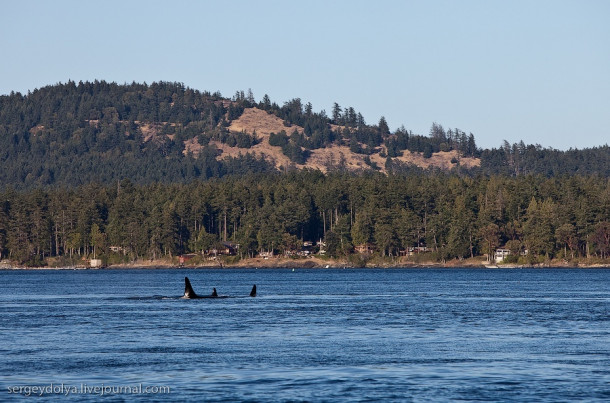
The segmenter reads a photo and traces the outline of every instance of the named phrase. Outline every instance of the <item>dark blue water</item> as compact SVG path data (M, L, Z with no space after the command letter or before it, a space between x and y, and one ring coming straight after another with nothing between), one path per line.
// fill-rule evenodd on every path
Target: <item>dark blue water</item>
M562 401L610 399L610 269L435 269L277 270L273 269L219 270L130 270L84 271L0 271L0 400L15 399L26 393L36 394L33 386L48 387L42 394L56 399L60 396L47 393L51 384L65 388L105 387L108 400L273 401L364 401L381 400L432 401ZM209 294L214 286L219 293L236 297L213 300L181 300L186 274L199 294ZM108 387L136 387L141 384L143 388L170 387L170 394L110 394ZM75 401L98 400L100 395L90 392L67 396ZM258 284L259 297L247 297L253 283Z

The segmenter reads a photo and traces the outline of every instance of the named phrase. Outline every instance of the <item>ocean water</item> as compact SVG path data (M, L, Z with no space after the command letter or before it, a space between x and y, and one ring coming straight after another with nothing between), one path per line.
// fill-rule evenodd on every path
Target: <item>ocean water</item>
M329 269L187 269L129 270L50 270L0 271L0 400L19 400L30 394L59 400L96 401L102 396L109 401L371 401L610 401L610 269ZM189 277L197 294L209 294L215 286L219 294L232 296L225 299L181 300L185 276ZM247 297L253 284L257 284L259 296Z

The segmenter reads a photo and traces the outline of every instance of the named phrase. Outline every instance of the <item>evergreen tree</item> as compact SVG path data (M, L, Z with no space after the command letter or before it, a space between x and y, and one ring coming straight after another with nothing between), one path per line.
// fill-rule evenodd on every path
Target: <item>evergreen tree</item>
M574 256L574 251L578 244L578 240L576 236L576 229L572 224L568 223L557 228L555 233L555 237L559 245L564 247L564 257L567 257L567 249L570 248L571 257L573 260Z
M384 116L381 116L378 125L379 132L383 135L388 135L390 134L390 130Z
M373 238L373 233L372 231L374 227L373 222L369 214L363 211L363 212L356 214L356 219L353 226L352 225L351 235L354 245L361 245L366 244L371 242Z
M341 108L338 103L335 102L333 105L332 112L332 119L333 123L338 124L342 123L341 122Z
M525 237L525 242L530 253L537 255L543 255L550 257L554 249L554 237L555 231L554 227L555 211L555 204L548 198L540 204L534 197L529 205L526 213L527 217L524 227Z
M500 234L499 227L495 224L491 223L480 229L480 235L482 239L483 243L483 251L487 256L487 261L491 262L495 250L499 245Z

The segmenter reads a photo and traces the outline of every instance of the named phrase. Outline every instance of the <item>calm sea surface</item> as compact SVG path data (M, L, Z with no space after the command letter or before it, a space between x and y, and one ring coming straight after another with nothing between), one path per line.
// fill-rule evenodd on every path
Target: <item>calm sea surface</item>
M0 400L16 400L29 393L64 400L59 394L69 392L68 400L98 400L104 389L107 400L268 401L366 401L379 400L424 401L610 401L610 269L384 269L310 270L301 269L147 270L80 270L0 271ZM235 298L194 300L181 299L186 274L198 294L209 294L215 286L220 294ZM170 394L134 394L140 388L170 387ZM247 297L253 284L257 284L259 297Z

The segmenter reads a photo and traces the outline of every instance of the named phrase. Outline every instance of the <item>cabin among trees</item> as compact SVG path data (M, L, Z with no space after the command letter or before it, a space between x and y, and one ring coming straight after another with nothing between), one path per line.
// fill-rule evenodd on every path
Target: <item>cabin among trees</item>
M508 249L504 248L499 248L495 250L494 255L494 261L497 263L502 263L511 253L512 252Z
M354 248L355 252L361 254L366 255L370 255L374 253L375 249L375 245L369 243L366 243L358 245Z
M239 245L232 242L223 241L216 244L211 250L207 251L206 255L211 255L218 256L216 255L232 256L236 255L239 249Z

